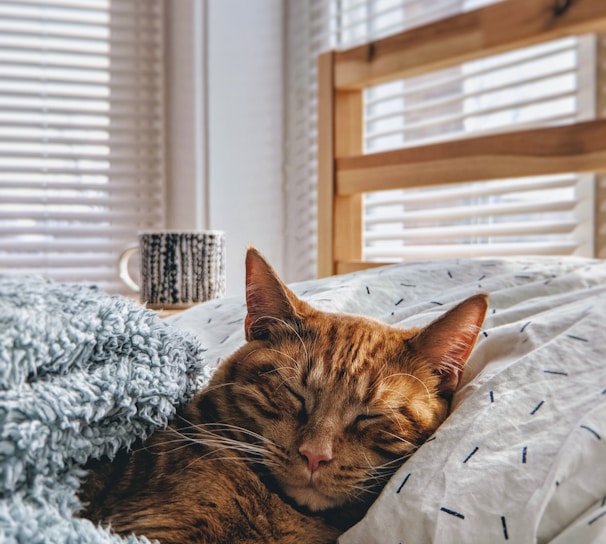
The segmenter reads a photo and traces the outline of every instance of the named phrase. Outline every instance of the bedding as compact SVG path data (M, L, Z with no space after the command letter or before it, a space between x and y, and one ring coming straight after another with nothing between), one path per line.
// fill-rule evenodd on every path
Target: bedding
M35 278L0 277L0 541L32 544L69 542L86 543L121 542L120 538L75 515L80 506L76 496L83 465L90 457L111 456L164 425L174 415L176 406L192 396L198 379L204 381L203 348L197 339L164 323L153 313L124 298L107 296L90 286L58 284ZM131 538L129 542L149 542L145 539Z
M461 386L453 402L453 412L436 433L395 474L364 519L339 539L340 544L452 542L551 542L555 544L606 541L606 262L576 258L514 258L510 259L464 259L401 264L292 286L294 292L321 310L363 313L402 327L424 325L464 298L481 291L490 293L490 309L480 339L468 363ZM245 311L243 299L234 298L205 304L168 319L173 325L197 335L208 349L205 356L212 367L244 341L242 330Z
M479 341L469 361L449 418L393 477L363 520L340 538L340 544L452 542L606 542L606 262L578 258L523 258L515 259L466 259L407 263L292 285L293 292L321 310L362 313L402 327L425 325L460 300L480 291L490 293L490 309ZM110 297L88 287L0 276L0 540L8 542L121 542L119 538L75 516L79 506L75 494L82 465L92 456L111 455L166 423L178 405L205 384L216 365L244 342L243 326L246 309L243 296L211 301L163 320L121 297Z

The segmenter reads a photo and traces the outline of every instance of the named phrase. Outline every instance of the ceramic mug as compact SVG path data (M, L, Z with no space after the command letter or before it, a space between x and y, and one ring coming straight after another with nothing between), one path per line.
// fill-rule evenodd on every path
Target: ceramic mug
M204 301L219 298L225 295L225 239L223 231L176 231L166 230L143 232L138 235L138 243L128 247L120 254L118 261L120 279L134 291L140 293L140 300L152 308L172 309L185 308ZM128 270L129 259L138 251L140 255L139 285L134 281Z

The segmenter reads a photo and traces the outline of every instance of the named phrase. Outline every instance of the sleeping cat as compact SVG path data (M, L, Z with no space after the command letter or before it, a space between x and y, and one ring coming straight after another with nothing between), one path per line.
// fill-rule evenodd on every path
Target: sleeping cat
M486 295L472 296L424 328L403 330L363 317L321 312L294 296L256 249L250 248L246 260L246 344L219 366L210 383L185 407L167 429L156 432L143 446L111 463L99 463L80 490L87 518L110 525L116 533L144 535L162 542L322 544L336 541L338 535L361 518L391 474L430 436L449 413L449 403L480 330L487 307Z

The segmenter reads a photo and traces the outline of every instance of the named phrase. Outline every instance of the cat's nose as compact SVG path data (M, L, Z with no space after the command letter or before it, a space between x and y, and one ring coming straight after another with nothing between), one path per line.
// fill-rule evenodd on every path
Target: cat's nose
M311 473L316 472L322 464L325 464L332 460L332 452L329 447L317 448L313 448L308 445L304 444L298 449L300 454L307 459L308 467Z

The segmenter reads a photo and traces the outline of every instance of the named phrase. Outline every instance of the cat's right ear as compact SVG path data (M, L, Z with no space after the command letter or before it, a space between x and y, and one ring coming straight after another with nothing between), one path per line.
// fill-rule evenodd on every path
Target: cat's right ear
M464 367L476 342L488 308L488 296L484 294L479 294L468 298L431 323L417 334L410 342L410 346L421 355L423 360L429 364L434 373L440 377L440 391L449 397L456 389L461 379Z
M248 312L245 321L245 334L248 341L267 338L272 326L279 323L290 322L307 313L310 307L294 295L281 280L273 268L256 248L248 247L246 258L246 300Z

